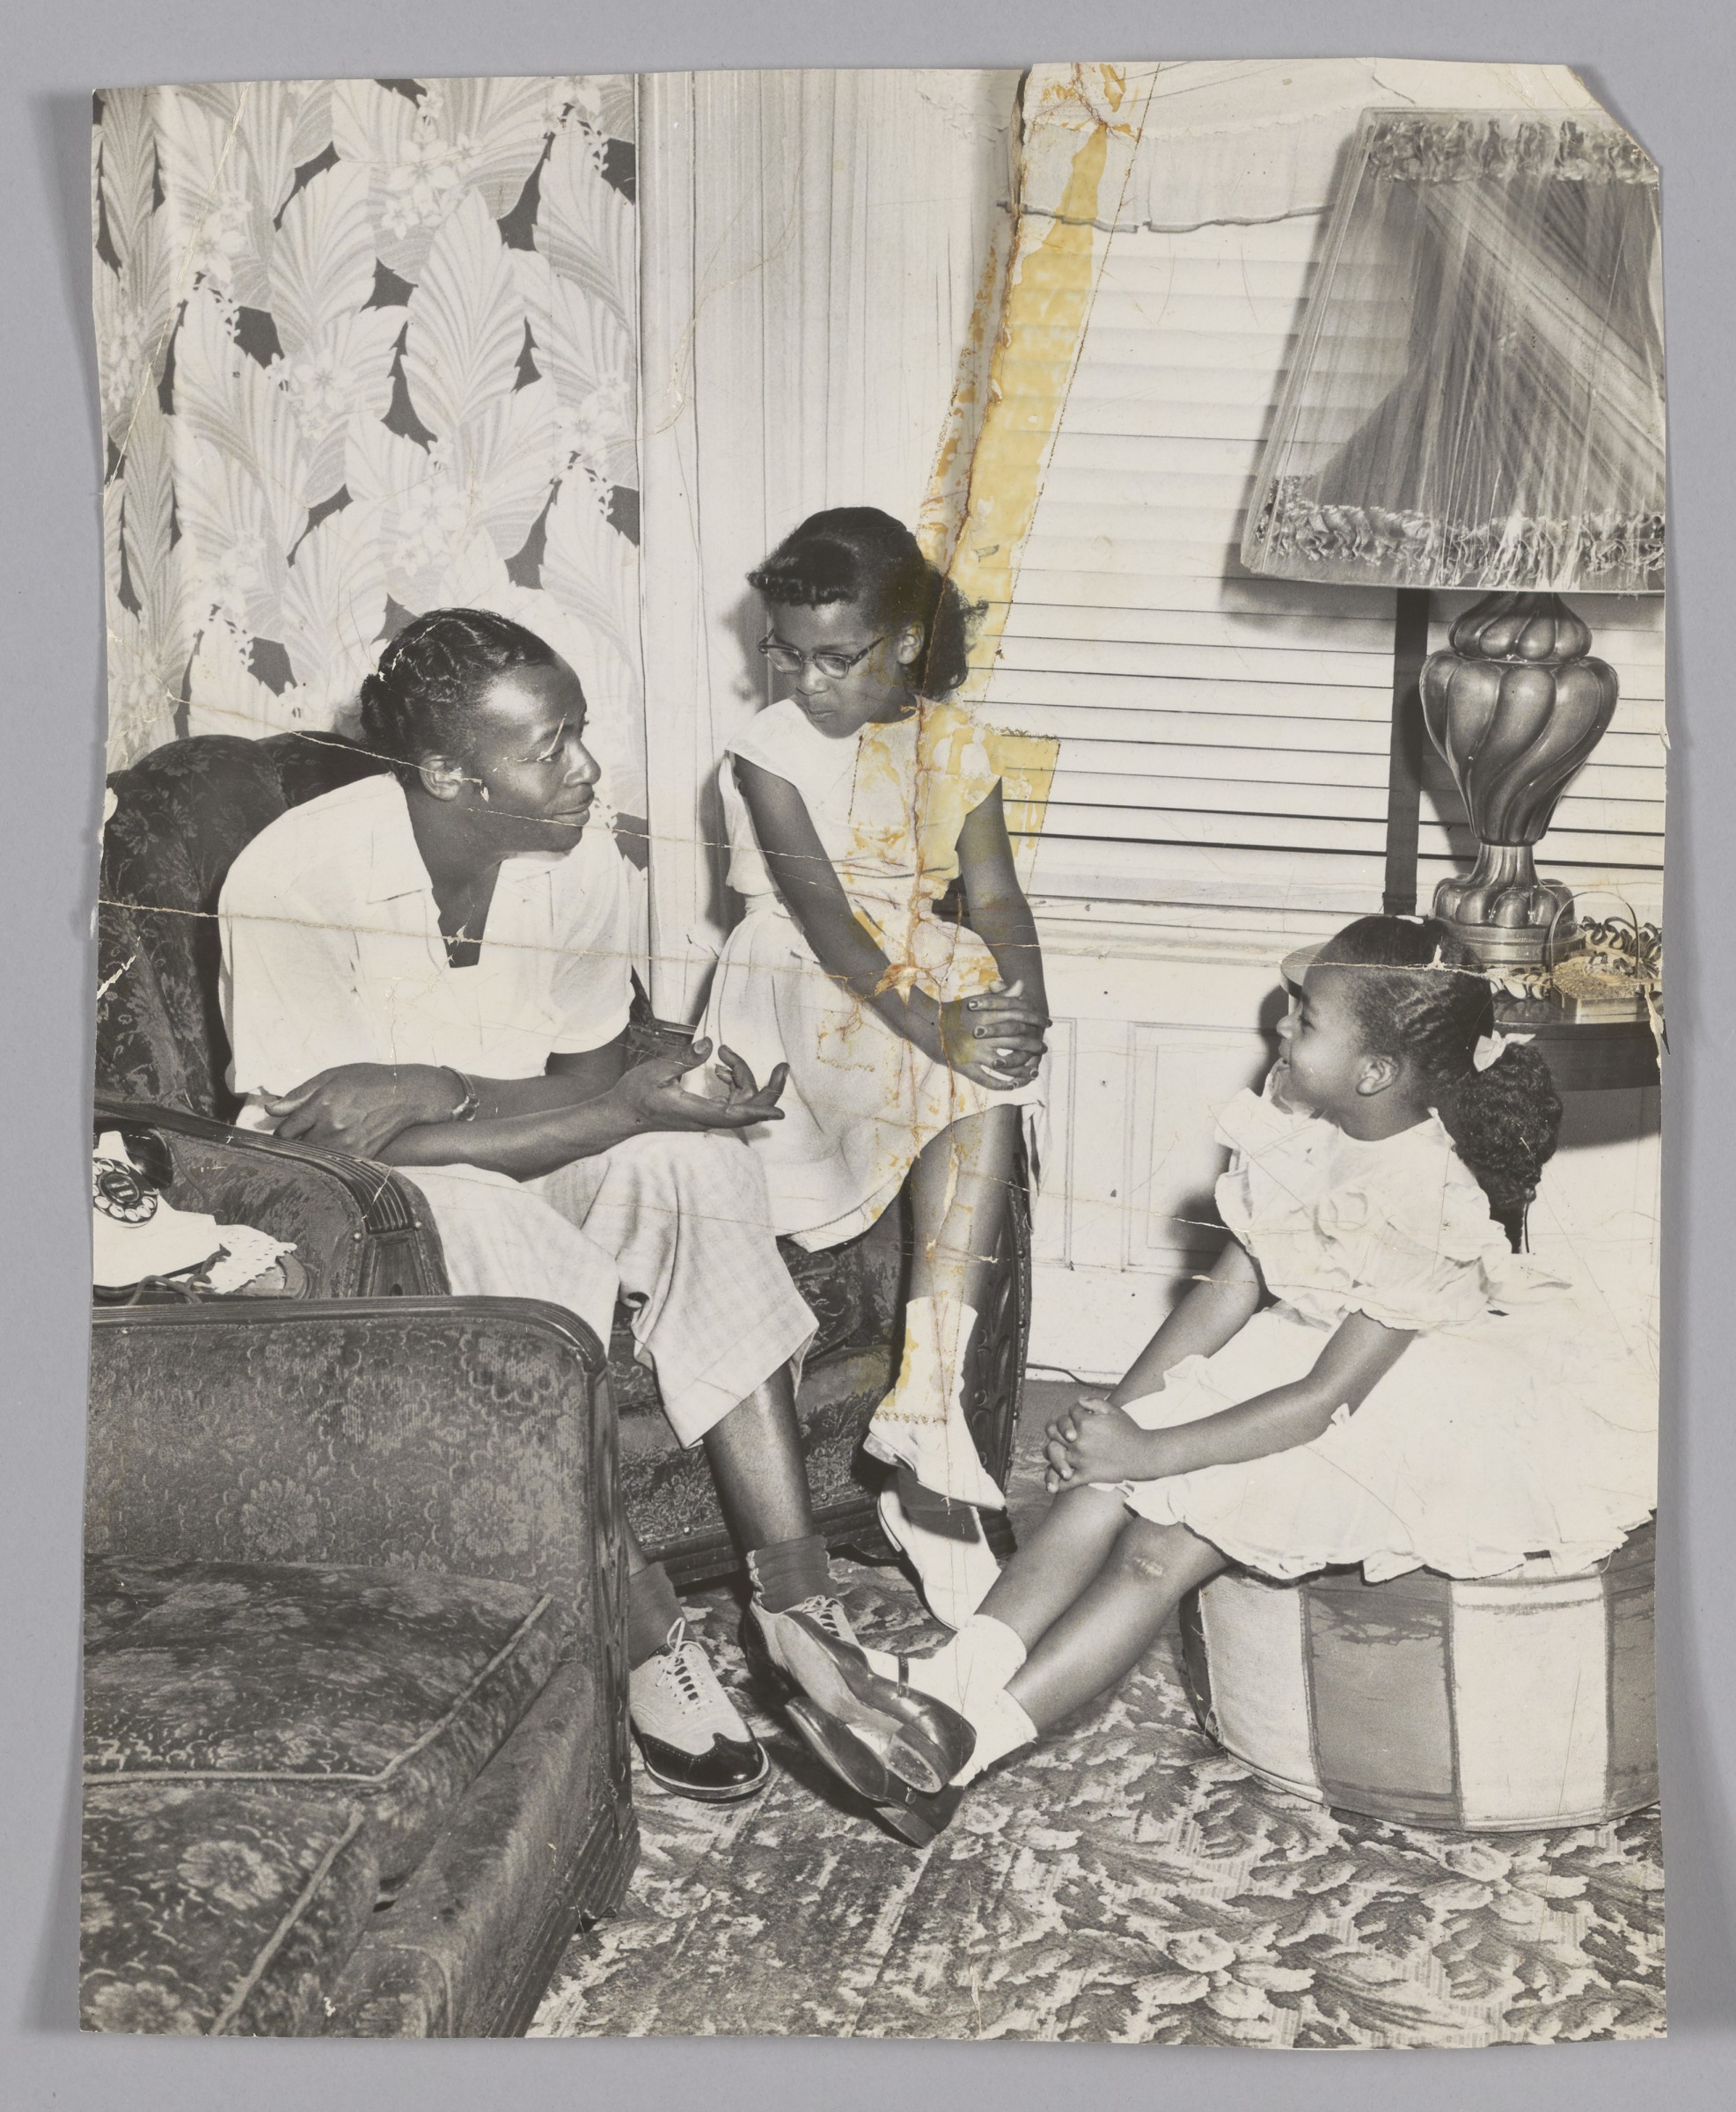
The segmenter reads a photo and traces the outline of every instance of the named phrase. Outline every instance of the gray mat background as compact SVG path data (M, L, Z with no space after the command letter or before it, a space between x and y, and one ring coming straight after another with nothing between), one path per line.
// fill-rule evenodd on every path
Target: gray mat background
M1736 162L1736 12L1729 0L1278 0L1151 1L869 0L647 0L610 10L572 0L304 0L269 9L238 0L9 0L0 33L3 429L0 829L0 1044L8 1116L0 1133L0 1387L8 1445L0 1512L0 1850L5 1857L0 1931L0 2101L21 2107L167 2108L557 2107L584 2101L692 2108L1040 2107L1066 2096L1105 2108L1184 2092L1220 2108L1465 2108L1712 2107L1736 2092L1736 1712L1730 1555L1736 1301L1730 1290L1736 1136L1721 1068L1736 1038L1736 977L1721 940L1736 879L1736 842L1725 812L1736 781L1736 716L1720 666L1736 558L1731 414L1732 162ZM102 84L284 76L401 76L804 65L1023 65L1035 58L1354 55L1559 61L1572 64L1664 165L1673 450L1671 858L1662 1727L1670 1886L1669 2042L1456 2053L1285 2056L1213 2051L722 2040L430 2046L80 2039L76 2028L77 1640L87 1233L83 1199L94 953L90 939L101 766L99 457L88 275L89 92Z

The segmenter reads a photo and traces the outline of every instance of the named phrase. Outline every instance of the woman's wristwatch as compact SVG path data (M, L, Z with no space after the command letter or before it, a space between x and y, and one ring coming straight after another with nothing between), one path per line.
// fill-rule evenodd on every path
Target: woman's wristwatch
M468 1121L475 1118L480 1104L480 1094L472 1080L465 1074L451 1066L443 1066L458 1081L463 1089L463 1097L447 1119L453 1122Z

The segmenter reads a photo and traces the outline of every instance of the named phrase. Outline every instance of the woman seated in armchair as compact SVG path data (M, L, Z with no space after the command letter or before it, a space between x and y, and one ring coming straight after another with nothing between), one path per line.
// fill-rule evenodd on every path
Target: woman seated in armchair
M237 858L222 893L223 1000L244 1125L408 1169L434 1214L454 1293L541 1298L569 1309L606 1341L619 1291L630 1300L639 1355L656 1371L666 1413L685 1444L704 1444L727 1518L747 1553L752 1639L784 1671L809 1627L853 1644L815 1527L794 1413L795 1376L814 1323L777 1253L762 1170L737 1133L779 1118L780 1071L761 1084L725 1049L704 1097L682 1084L710 1049L628 1067L629 901L614 840L591 822L599 770L584 745L586 700L575 672L541 640L498 614L452 608L415 619L389 645L362 690L363 739L392 767L293 809L264 830ZM767 1759L685 1632L670 1580L629 1539L631 1712L648 1770L666 1787L709 1800L751 1795L769 1778Z

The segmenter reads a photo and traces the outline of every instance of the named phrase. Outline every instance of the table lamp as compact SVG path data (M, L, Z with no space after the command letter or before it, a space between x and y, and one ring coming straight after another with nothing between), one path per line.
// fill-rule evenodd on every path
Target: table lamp
M1351 148L1288 380L1257 473L1242 540L1242 562L1254 574L1339 584L1396 586L1424 642L1430 589L1476 589L1483 595L1451 626L1449 646L1421 660L1421 717L1461 793L1478 848L1473 870L1441 882L1433 906L1490 964L1535 967L1571 920L1570 891L1537 875L1533 857L1560 797L1609 724L1619 693L1615 670L1590 654L1591 631L1563 593L1659 593L1664 590L1665 436L1658 168L1630 136L1602 113L1373 110L1364 114Z

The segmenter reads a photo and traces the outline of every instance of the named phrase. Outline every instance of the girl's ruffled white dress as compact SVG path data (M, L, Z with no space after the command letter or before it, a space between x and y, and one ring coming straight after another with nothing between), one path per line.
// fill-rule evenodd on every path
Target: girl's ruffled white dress
M1131 1507L1153 1521L1184 1524L1236 1561L1279 1579L1331 1565L1359 1564L1371 1582L1424 1566L1460 1577L1490 1576L1544 1554L1565 1574L1611 1552L1656 1507L1656 1373L1596 1301L1513 1250L1437 1116L1382 1141L1359 1142L1330 1124L1244 1091L1221 1112L1218 1137L1234 1155L1215 1192L1222 1220L1251 1254L1276 1304L1259 1312L1218 1353L1186 1359L1128 1413L1148 1429L1190 1423L1306 1375L1339 1322L1356 1311L1417 1337L1353 1413L1343 1408L1319 1440L1253 1461L1122 1486Z
M986 943L970 929L934 915L935 905L958 875L957 840L966 818L992 793L999 777L970 715L952 703L926 703L913 716L837 739L817 730L792 700L765 709L731 744L720 773L729 841L729 884L745 899L745 913L722 950L701 1032L740 1053L762 1082L780 1061L790 1066L780 1120L749 1133L771 1194L774 1229L812 1250L836 1246L869 1227L897 1195L919 1151L953 1123L1001 1102L1035 1110L1042 1102L1042 1080L1006 1093L986 1089L927 1057L827 973L778 898L736 782L730 758L742 757L796 788L856 916L888 957L893 986L949 1001L988 987L998 973Z

